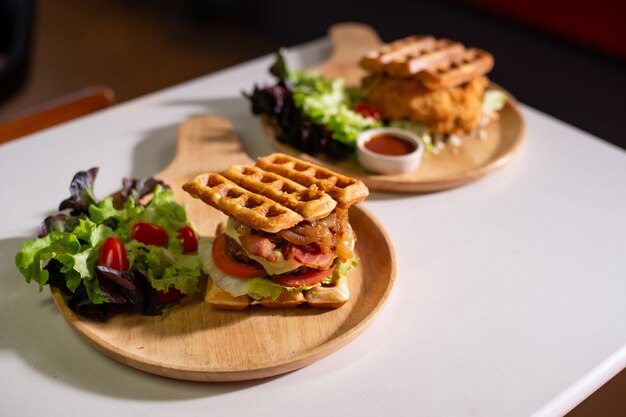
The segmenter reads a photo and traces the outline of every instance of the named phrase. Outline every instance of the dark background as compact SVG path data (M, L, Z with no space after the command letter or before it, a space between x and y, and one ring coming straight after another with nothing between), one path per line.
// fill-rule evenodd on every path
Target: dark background
M234 19L242 18L265 33L269 33L283 44L294 45L323 36L327 28L334 23L344 21L356 21L368 24L377 29L383 40L390 41L412 34L431 34L460 41L469 46L477 46L494 54L497 63L489 78L507 89L522 102L620 146L626 149L626 135L624 129L626 86L626 58L613 51L606 52L600 44L585 43L568 33L560 33L549 27L542 27L536 22L484 6L478 2L394 1L361 1L347 2L322 0L308 3L285 2L279 7L268 7L264 2L250 2L249 13L242 13L239 8L224 6L221 13ZM587 15L596 13L621 14L623 28L611 28L613 37L626 44L626 2L610 2L602 8L593 6L594 2L570 1L562 4L581 8L580 12L571 14L570 26L583 36L586 31L602 31L603 18L596 18L599 27L587 27ZM197 22L210 22L213 17L210 5L215 3L197 1ZM542 1L525 1L524 8L535 7L538 21L548 12L555 12L554 8L542 8Z
M581 0L529 0L521 2L481 0L453 1L341 1L317 0L313 2L229 0L94 0L86 3L76 0L0 0L0 4L15 2L33 4L34 14L31 56L23 87L0 106L0 118L10 118L16 111L90 84L109 84L122 101L274 51L280 46L292 46L324 36L328 27L334 23L345 21L363 22L377 29L383 40L389 41L412 34L431 34L460 41L469 46L476 46L494 53L496 65L490 76L492 80L506 88L520 101L626 149L624 119L626 82L626 2L618 0L598 0L585 2ZM608 50L600 35L608 36L616 45L625 45L620 51ZM549 15L562 27L551 27Z

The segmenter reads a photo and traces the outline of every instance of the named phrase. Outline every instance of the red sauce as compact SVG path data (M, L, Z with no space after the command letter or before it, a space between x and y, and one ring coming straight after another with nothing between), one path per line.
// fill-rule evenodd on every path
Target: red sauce
M416 146L412 143L400 137L388 134L382 134L374 136L364 143L365 148L375 153L392 156L397 156L409 154L415 150Z

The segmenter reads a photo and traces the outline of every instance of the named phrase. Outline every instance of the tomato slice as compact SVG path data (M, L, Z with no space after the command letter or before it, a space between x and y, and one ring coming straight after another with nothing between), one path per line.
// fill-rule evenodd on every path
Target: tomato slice
M166 292L158 291L159 299L160 304L165 305L183 298L186 296L181 291L174 287L172 287Z
M130 237L135 240L145 244L149 244L157 246L167 246L169 239L166 231L160 226L150 223L139 222L134 224L131 230Z
M271 276L272 280L281 285L290 287L311 286L315 285L319 283L332 274L334 270L334 265L332 268L325 270L321 271L315 270L310 270L305 273L301 275L285 275Z
M105 240L99 254L98 265L105 266L116 270L127 271L129 268L129 263L124 245L119 238L112 236Z
M218 268L225 273L238 278L247 278L262 277L267 275L265 269L260 265L254 265L237 262L230 259L226 254L226 242L224 234L221 234L214 239L212 247L212 251L213 261Z
M376 120L381 120L381 115L379 111L373 106L365 103L358 103L354 106L353 111L360 114L365 117L370 117L375 119Z
M185 253L194 253L198 251L198 238L196 234L192 228L188 225L187 225L178 230L178 236L177 236L181 243Z

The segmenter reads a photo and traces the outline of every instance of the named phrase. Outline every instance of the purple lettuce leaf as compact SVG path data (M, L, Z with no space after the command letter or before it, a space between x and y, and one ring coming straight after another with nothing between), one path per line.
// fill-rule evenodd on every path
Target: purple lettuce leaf
M59 207L59 211L71 209L70 214L73 216L78 216L82 214L87 215L89 205L98 203L94 193L94 183L100 168L94 167L86 171L80 171L74 175L70 185L70 197L62 201Z
M162 181L151 177L146 179L141 179L123 178L122 183L122 188L120 195L123 201L125 201L130 198L137 202L143 197L153 193L158 184L164 188L170 188Z

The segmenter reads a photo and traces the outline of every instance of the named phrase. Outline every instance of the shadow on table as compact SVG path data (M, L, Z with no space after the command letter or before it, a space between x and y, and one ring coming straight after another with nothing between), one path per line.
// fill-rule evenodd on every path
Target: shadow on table
M47 287L38 293L36 283L27 284L14 265L14 257L23 242L30 239L28 236L0 240L0 338L0 353L7 361L10 356L17 356L17 362L24 362L34 370L49 378L73 388L124 399L148 399L154 401L171 401L215 396L252 387L280 377L248 382L214 383L204 383L173 380L144 373L117 362L97 352L75 333L56 308Z

